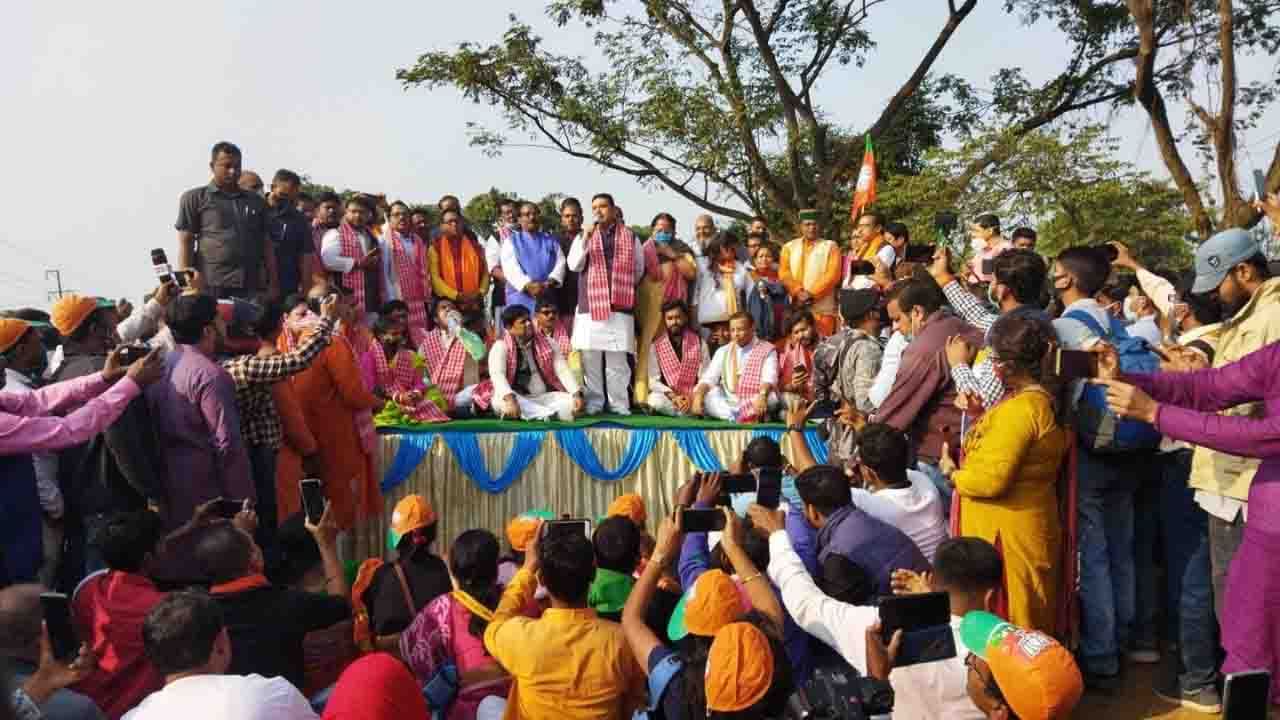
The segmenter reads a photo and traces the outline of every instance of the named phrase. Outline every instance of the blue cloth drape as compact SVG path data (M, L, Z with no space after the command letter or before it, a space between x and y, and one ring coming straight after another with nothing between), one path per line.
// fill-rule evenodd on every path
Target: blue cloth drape
M486 466L483 454L479 447L476 434L468 432L445 432L440 435L454 455L464 473L483 490L492 494L502 493L514 483L538 455L547 433L541 430L518 432L505 466L497 477L493 477Z
M677 444L699 472L721 472L726 469L710 445L703 430L697 429L683 429L670 431Z
M426 433L401 434L397 453L390 466L385 472L380 484L383 493L389 492L407 480L421 463L431 448L436 438L436 433Z
M629 432L629 444L618 467L611 471L605 469L585 433L582 429L555 430L556 440L563 451L586 473L594 479L615 482L634 473L648 456L656 444L659 434L656 429L637 429Z

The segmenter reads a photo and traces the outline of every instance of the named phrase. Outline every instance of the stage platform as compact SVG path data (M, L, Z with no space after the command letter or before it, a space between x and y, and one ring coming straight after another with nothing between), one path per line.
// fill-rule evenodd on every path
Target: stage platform
M603 515L613 498L634 491L647 499L651 530L656 530L655 518L669 511L672 492L696 471L720 471L737 458L754 436L766 435L782 441L784 455L790 447L781 424L740 425L721 421L679 419L660 416L617 416L603 415L572 422L523 422L476 419L412 428L380 427L382 484L385 502L384 512L359 533L358 550L380 555L385 542L387 522L395 503L406 494L417 493L429 499L438 514L441 548L464 529L479 527L495 531L505 544L504 525L515 515L536 508L594 518ZM826 456L825 447L814 428L805 433L808 446L820 460Z

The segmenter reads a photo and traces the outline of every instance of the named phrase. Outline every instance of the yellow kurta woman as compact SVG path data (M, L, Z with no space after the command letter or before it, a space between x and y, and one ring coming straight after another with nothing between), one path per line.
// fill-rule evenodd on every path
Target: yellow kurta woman
M1056 633L1062 580L1060 561L1064 534L1059 512L1058 483L1069 440L1066 430L1056 421L1053 396L1038 384L1040 361L1048 350L1053 328L1035 317L1003 317L992 330L994 356L1009 395L980 418L965 438L963 467L949 474L959 501L959 535L982 538L994 544L1004 558L1009 622L1051 634Z

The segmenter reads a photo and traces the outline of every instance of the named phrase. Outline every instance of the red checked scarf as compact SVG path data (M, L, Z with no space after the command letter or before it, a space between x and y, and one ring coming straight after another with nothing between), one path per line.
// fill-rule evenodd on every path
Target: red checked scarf
M812 399L813 393L813 352L798 343L788 342L784 351L780 356L779 365L779 376L783 384L789 380L797 367L802 366L808 369L808 383L804 395L808 399Z
M416 234L410 233L404 236L392 229L389 236L392 253L393 266L399 286L401 298L409 307L409 323L412 335L420 330L425 331L427 324L427 315L426 308L431 300L430 286L426 282L424 251L424 243ZM402 243L402 238L407 241L412 252L407 252Z
M563 356L567 358L572 351L570 334L568 328L563 319L558 319L550 337L555 340L557 348Z
M586 273L588 306L593 322L607 322L613 308L630 311L634 306L636 278L635 257L635 237L627 227L619 223L615 228L612 266L607 268L602 231L598 226L588 242L589 265Z
M355 229L344 221L339 227L342 256L349 258L358 263L364 257L366 253L361 242L360 235ZM343 286L352 290L354 294L356 306L363 309L366 305L365 292L365 279L364 272L357 267L353 267L352 271L343 274L342 279Z
M687 327L683 333L681 358L677 358L668 333L663 332L653 342L662 375L668 386L677 393L689 394L697 384L701 358L701 341L697 333Z
M664 265L670 265L666 270L668 274L663 279L663 303L673 300L687 298L688 286L689 282L679 271L675 262L662 263L658 258L656 241L652 237L643 244L642 249L645 258L646 270L661 273Z
M769 355L776 352L772 344L757 340L755 345L748 354L742 370L737 379L737 386L734 393L739 399L739 410L738 421L742 423L755 422L758 418L753 402L760 391L762 370ZM731 347L729 353L736 353L736 348Z
M427 334L421 344L420 351L426 360L434 383L444 396L452 410L455 397L463 388L467 354L463 344L446 331L442 329Z
M565 391L555 370L555 351L543 333L533 332L534 353L537 369L548 388L555 391ZM506 377L508 384L515 382L517 363L517 350L518 342L509 334L505 334L503 338L506 349ZM491 379L487 380L478 385L473 395L473 404L480 410L488 410L492 405L494 391Z

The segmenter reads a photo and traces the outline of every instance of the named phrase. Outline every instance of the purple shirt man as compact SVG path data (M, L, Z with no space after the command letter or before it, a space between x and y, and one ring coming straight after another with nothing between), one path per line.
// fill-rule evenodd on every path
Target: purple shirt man
M221 334L218 329L215 302L206 296L183 296L171 302L166 319L178 345L166 355L163 378L146 389L146 397L165 457L168 476L162 489L165 495L162 512L167 527L176 527L189 519L198 505L215 498L257 500L246 447L243 440L233 378L211 356Z

